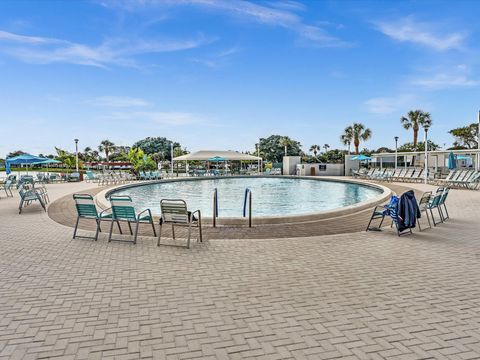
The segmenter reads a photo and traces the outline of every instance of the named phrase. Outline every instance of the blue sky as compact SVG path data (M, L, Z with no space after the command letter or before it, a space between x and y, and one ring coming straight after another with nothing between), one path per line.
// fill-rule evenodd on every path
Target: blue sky
M480 3L473 1L372 1L313 1L305 2L283 1L166 0L58 2L0 1L0 120L1 126L0 157L18 148L34 153L52 153L55 145L73 151L73 138L80 138L80 147L95 146L105 137L120 145L129 145L146 136L165 136L180 142L190 150L213 149L252 150L258 138L274 134L288 135L301 142L306 152L312 144L340 146L339 137L344 127L354 122L362 122L372 129L374 138L366 143L367 147L393 146L393 136L400 136L400 142L411 141L412 134L401 127L399 118L409 110L419 108L431 112L434 123L431 132L433 140L442 145L453 141L447 130L473 122L480 107L480 33L478 17Z

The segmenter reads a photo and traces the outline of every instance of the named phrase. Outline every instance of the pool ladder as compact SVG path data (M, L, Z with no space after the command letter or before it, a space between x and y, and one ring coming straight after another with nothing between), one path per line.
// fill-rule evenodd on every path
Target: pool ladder
M214 189L213 198L213 218L212 216L213 222L213 226L215 229L216 225L216 221L218 217L218 192L217 188Z
M248 188L246 188L245 191L243 207L243 217L245 218L247 215L247 205L248 207L248 225L251 229L252 225L252 191ZM215 188L213 194L213 214L212 218L213 222L213 227L215 228L216 227L219 210L218 205L218 190L219 189Z
M245 191L243 209L243 217L245 218L247 215L247 204L248 206L248 225L251 229L252 225L252 191L248 188L246 188ZM247 203L248 200L248 205Z

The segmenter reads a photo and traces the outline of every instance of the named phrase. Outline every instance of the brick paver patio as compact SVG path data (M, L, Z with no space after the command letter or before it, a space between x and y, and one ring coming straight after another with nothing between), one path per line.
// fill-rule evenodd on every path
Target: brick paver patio
M170 247L156 247L152 238L142 237L136 246L124 243L107 243L104 234L98 242L71 239L72 229L54 222L36 205L32 205L20 216L17 212L18 198L0 198L0 358L31 359L43 358L82 359L135 359L142 358L177 359L480 359L480 192L453 191L449 200L451 220L431 230L400 238L391 231L261 240L211 240L190 250ZM91 189L91 184L48 185L52 200L75 191ZM425 185L410 185L424 191Z

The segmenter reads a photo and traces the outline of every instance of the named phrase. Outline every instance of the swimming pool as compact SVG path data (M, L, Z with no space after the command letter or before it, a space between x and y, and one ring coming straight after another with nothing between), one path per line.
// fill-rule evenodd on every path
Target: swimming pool
M253 207L253 217L293 216L314 214L346 207L377 198L383 191L378 188L356 183L303 178L277 177L240 177L206 178L178 181L169 181L131 186L113 191L117 195L130 195L140 211L149 207L155 215L160 215L160 199L182 199L186 201L190 210L201 209L203 216L212 217L213 209L213 192L216 187L218 192L219 218L235 218L242 217L245 189L249 188L252 193Z

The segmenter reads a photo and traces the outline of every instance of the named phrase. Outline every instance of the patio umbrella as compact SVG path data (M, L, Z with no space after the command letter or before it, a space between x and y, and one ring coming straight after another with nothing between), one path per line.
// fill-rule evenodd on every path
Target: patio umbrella
M218 163L221 162L227 161L226 160L226 159L220 156L215 156L207 159L209 160L207 161L212 162L216 162L217 169L218 171Z
M457 167L456 158L453 152L451 152L449 153L448 162L448 169L451 170L456 168Z
M361 154L359 155L355 155L357 156L352 157L352 160L366 161L370 161L371 159L371 157Z

